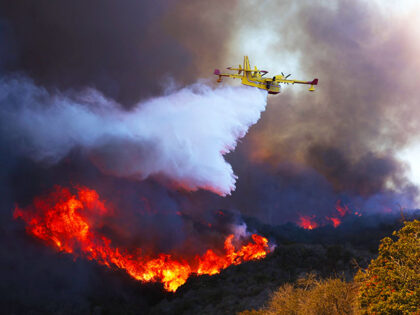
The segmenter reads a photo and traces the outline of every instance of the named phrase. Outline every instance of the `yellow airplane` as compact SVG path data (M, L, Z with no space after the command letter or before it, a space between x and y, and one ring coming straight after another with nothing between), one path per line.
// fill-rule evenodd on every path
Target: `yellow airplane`
M318 80L316 77L313 81L308 81L292 80L287 78L291 75L290 74L286 76L282 73L271 78L263 78L264 75L268 73L268 71L262 70L258 70L255 65L255 69L251 69L248 56L244 56L243 68L240 64L237 68L228 67L227 70L233 70L238 71L238 74L221 73L219 69L214 69L214 74L219 77L217 82L221 82L223 77L237 78L241 79L241 83L245 85L256 87L260 89L267 90L269 94L276 94L280 93L280 83L290 84L306 84L310 85L309 91L313 91L315 90L314 86L318 84Z

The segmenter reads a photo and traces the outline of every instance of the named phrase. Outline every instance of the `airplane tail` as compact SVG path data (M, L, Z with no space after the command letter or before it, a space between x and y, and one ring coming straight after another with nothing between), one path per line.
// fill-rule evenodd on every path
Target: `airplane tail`
M251 69L248 56L244 56L244 62L243 66L244 70L251 70Z
M217 83L218 81L218 83L222 82L222 78L223 74L221 73L219 69L215 69L214 71L214 75L218 75Z
M311 83L310 81L311 87L310 85L309 91L315 91L314 85L317 85L318 83L318 78L315 78Z

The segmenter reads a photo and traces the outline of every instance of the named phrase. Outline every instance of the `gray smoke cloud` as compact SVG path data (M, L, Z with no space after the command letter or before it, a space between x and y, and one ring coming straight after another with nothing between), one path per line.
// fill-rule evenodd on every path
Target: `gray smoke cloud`
M10 71L22 71L34 79L38 86L45 86L51 95L59 94L53 88L80 90L90 86L104 94L105 103L114 98L126 108L135 106L142 97L159 94L166 82L166 73L172 74L177 84L183 84L210 73L213 68L236 64L245 55L249 55L252 63L276 73L284 71L299 79L320 78L320 85L313 95L298 86L284 88L282 94L269 98L270 105L260 121L245 138L236 152L228 157L237 174L245 174L240 183L244 189L238 189L233 197L224 201L224 206L257 215L262 207L276 211L276 218L293 219L287 209L314 211L331 206L344 194L354 199L380 200L374 196L395 196L384 198L392 203L403 200L414 200L417 189L404 176L408 168L397 157L398 151L419 134L417 99L419 85L415 25L381 5L365 1L319 1L281 2L227 1L224 9L204 1L185 0L174 3L160 1L150 4L122 0L117 8L110 2L75 1L70 4L59 3L52 5L47 1L39 1L37 6L31 6L29 1L11 4L1 3L2 33L8 48L3 69ZM154 159L153 143L144 142L140 151L130 139L121 139L112 134L89 151L88 156L98 167L109 174L128 174L132 169L132 156L141 156L145 162ZM319 180L323 183L315 198L310 187ZM200 203L211 208L218 205L204 198ZM116 163L114 151L120 152L118 158L125 163ZM289 200L298 200L298 205L292 208ZM86 101L79 101L87 107L95 106ZM284 169L299 170L291 174ZM295 193L299 198L287 198Z
M178 1L157 0L152 2L144 1L121 0L117 3L111 0L76 0L69 2L53 2L45 0L36 1L25 0L17 2L0 1L0 35L2 35L0 53L0 68L6 60L3 70L10 72L20 71L26 73L38 84L50 89L72 89L79 90L88 87L95 88L108 97L115 99L126 107L130 107L142 99L161 94L165 87L167 77L172 76L182 85L192 84L203 74L208 74L223 58L225 44L233 30L231 17L235 1L226 1L225 6L228 10L220 10L219 4L215 2L186 0ZM13 48L6 58L2 53L5 47Z
M420 80L418 62L418 39L414 26L405 27L406 20L377 4L361 1L302 1L298 3L276 2L261 6L253 1L243 2L240 11L249 14L250 23L244 24L240 32L246 34L261 30L263 49L273 61L274 68L283 63L281 70L299 79L319 78L319 85L315 93L310 93L298 86L286 86L280 96L269 98L269 107L262 119L245 140L247 147L244 151L253 162L269 165L268 172L274 175L283 173L280 165L289 163L316 171L326 179L336 194L345 193L367 198L380 193L392 192L402 192L415 196L416 190L405 177L407 166L398 159L398 152L420 134L419 113L419 90Z

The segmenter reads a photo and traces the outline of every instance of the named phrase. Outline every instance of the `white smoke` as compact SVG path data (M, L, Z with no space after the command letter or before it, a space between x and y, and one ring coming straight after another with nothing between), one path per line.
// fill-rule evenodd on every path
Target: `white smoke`
M83 148L96 166L106 173L123 177L133 177L141 180L154 175L164 176L183 188L194 191L200 188L209 190L222 195L230 194L235 188L236 177L230 164L226 162L223 155L234 149L239 138L243 137L251 126L257 122L266 105L266 93L257 89L244 87L224 87L213 89L203 84L196 84L161 97L157 97L138 104L130 111L124 110L120 105L105 97L97 91L91 90L76 96L65 95L58 92L50 93L27 79L1 79L0 84L0 118L2 133L7 135L21 152L39 161L56 162L65 157L72 148L77 147Z

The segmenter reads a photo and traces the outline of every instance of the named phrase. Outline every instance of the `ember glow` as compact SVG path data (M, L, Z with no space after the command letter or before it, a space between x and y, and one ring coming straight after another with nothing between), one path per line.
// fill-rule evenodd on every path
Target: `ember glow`
M338 200L336 206L336 210L341 217L343 217L348 214L351 213L347 205L343 205L342 207L341 202L342 201Z
M100 222L101 216L112 215L112 211L108 205L100 199L97 191L84 187L76 187L77 194L72 194L68 188L57 186L49 196L36 198L31 206L24 209L16 207L14 213L14 219L20 218L27 223L26 230L33 235L62 252L70 253L77 257L83 257L109 267L117 267L124 270L132 277L143 282L156 281L162 282L166 290L175 292L179 286L183 285L191 274L203 274L214 275L231 265L237 265L245 261L263 258L270 252L267 239L256 234L251 235L252 240L240 246L234 247L235 234L228 235L224 243L224 250L220 253L210 249L202 256L197 255L191 259L179 258L169 254L162 253L152 256L146 255L141 249L131 252L123 248L113 246L111 240L97 232L95 222Z
M333 217L326 217L326 219L331 221L335 229L337 227L341 224L341 220L339 218Z
M338 200L335 207L335 212L330 216L325 216L325 218L317 218L316 215L308 216L304 216L300 215L297 224L301 227L305 229L311 230L328 224L332 224L335 229L342 223L343 218L349 215L362 216L361 212L356 211L352 212L346 204L342 205L340 200Z
M318 223L314 221L315 216L300 216L299 219L299 226L305 229L311 230L318 227L319 225Z

